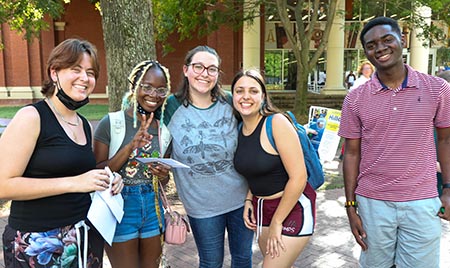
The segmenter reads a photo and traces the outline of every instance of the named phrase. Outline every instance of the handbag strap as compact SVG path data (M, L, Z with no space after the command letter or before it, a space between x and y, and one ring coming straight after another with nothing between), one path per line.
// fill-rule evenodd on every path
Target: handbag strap
M168 201L167 197L165 193L165 191L160 181L158 181L160 189L161 197L163 205L163 206L167 211L172 212L171 206L169 201Z

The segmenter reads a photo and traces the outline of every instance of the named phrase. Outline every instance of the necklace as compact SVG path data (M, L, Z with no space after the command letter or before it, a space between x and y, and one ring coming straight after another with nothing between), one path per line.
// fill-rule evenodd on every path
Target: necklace
M48 98L47 99L50 105L58 116L59 116L61 120L71 126L78 126L80 122L80 119L78 115L77 116L77 122L75 123L73 123L65 119L61 113L57 110L52 101Z

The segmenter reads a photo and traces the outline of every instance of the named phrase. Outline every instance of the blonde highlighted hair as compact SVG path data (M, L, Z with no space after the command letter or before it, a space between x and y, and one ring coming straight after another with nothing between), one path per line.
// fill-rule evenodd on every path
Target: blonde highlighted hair
M358 75L362 75L362 71L365 65L369 65L371 67L372 73L372 75L375 71L375 67L368 61L363 61L359 66L357 72Z
M137 126L137 90L139 89L141 82L143 78L146 74L148 70L154 67L159 69L163 71L167 83L167 87L170 93L170 74L168 68L162 65L156 60L146 60L137 64L133 69L128 77L129 86L128 87L128 92L123 96L121 110L126 110L131 107L133 107L133 125L135 129ZM154 113L155 118L159 120L161 113L161 107L159 107Z

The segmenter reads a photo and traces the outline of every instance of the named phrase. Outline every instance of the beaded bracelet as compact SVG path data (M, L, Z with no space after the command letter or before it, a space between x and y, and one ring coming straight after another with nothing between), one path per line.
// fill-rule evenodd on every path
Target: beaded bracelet
M344 206L346 207L344 208L355 207L356 209L357 205L357 201L346 201Z

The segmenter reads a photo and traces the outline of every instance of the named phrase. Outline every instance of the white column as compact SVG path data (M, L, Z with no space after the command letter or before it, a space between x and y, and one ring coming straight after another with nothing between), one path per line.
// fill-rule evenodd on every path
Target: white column
M251 25L244 22L243 35L243 69L252 68L261 68L261 61L260 57L261 45L261 29L260 25L261 21L260 17L256 17ZM259 8L258 6L258 10L252 11L248 12L255 12L259 13ZM251 0L248 0L244 2L251 2Z
M424 32L422 28L415 28L411 31L410 56L410 65L415 69L419 71L424 73L428 73L429 46L429 39L423 36L417 37ZM415 15L423 18L428 27L431 23L431 8L425 6L421 6L416 10Z
M336 12L336 14L332 26L328 41L327 48L326 80L325 87L323 88L321 93L327 95L338 95L347 93L346 89L344 86L344 49L345 37L344 28L345 20L344 15L340 12ZM337 0L336 11L345 10L345 0Z

